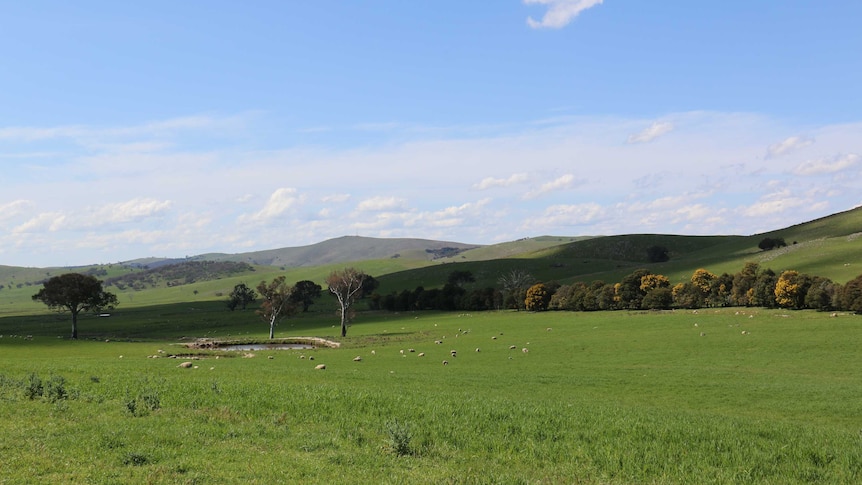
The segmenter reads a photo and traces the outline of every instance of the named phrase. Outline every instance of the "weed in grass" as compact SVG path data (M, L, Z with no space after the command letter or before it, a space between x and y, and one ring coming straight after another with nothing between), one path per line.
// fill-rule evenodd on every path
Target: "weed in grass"
M413 453L410 446L412 435L409 425L394 418L386 424L386 429L388 440L387 444L390 451L398 456L405 456Z
M51 402L55 402L64 400L69 396L66 387L66 381L64 377L57 375L52 375L44 385L44 397Z
M31 400L42 397L43 393L43 386L41 378L35 373L31 373L28 377L28 380L24 389L26 397Z
M144 416L153 411L160 409L161 405L160 392L156 389L150 387L141 390L135 397L127 396L125 406L128 412L137 417Z
M142 466L147 464L151 461L147 455L140 453L134 452L130 452L125 454L123 458L123 464L129 466Z

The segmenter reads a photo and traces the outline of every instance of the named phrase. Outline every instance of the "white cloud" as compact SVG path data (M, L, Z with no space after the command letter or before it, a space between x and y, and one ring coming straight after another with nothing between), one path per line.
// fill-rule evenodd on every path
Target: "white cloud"
M653 124L642 131L638 133L630 135L627 139L627 144L647 143L673 130L674 126L671 122L654 122Z
M839 172L856 165L860 159L859 155L851 153L830 158L808 161L797 166L793 170L793 174L806 176L811 175L829 174Z
M240 222L266 223L278 218L287 212L301 204L303 201L303 197L297 194L296 188L278 188L271 196L263 208L259 211L253 214L240 216Z
M406 206L406 200L395 197L387 197L377 196L361 201L355 209L360 212L368 212L387 211L399 209L404 209Z
M781 156L798 149L806 147L814 143L814 139L801 136L792 136L778 143L770 145L767 149L767 153L766 157L767 159Z
M571 174L566 174L550 182L546 183L534 190L528 192L522 197L525 199L530 199L538 197L551 192L572 188L575 183L575 177Z
M809 205L810 201L793 193L790 189L785 188L769 194L764 195L759 201L747 207L742 208L742 214L749 217L760 217L773 216L789 210ZM771 186L777 185L775 184L768 184Z
M350 194L342 193L344 194L334 194L325 196L321 198L321 201L325 203L343 203L350 199Z
M172 133L165 144L149 135L165 128L156 126L119 139L110 134L121 130L87 128L87 144L34 142L32 152L56 152L50 159L9 161L0 175L0 247L5 265L84 264L101 260L122 260L151 255L176 257L207 252L234 252L304 245L347 234L381 237L419 237L484 244L524 237L523 230L567 236L648 232L687 234L746 234L783 227L825 215L830 206L842 211L857 204L862 182L862 123L789 128L816 136L818 152L849 155L805 158L794 152L783 164L764 159L764 149L788 128L786 121L742 113L668 113L654 119L565 117L498 126L432 128L401 133L397 139L375 133L360 143L315 148L286 141L234 140L209 142L210 129ZM687 127L655 143L643 143L668 130L663 124ZM495 198L463 203L463 195L487 190ZM268 226L266 230L237 230L237 222ZM829 183L812 184L809 175L832 175ZM176 125L192 127L197 124L191 119ZM294 188L280 188L279 181L289 181ZM0 140L4 150L16 142Z
M473 185L473 189L480 190L484 190L497 187L506 187L525 182L529 179L527 173L516 173L507 178L498 178L488 177Z
M67 217L62 212L45 212L39 214L35 217L24 223L14 228L12 232L16 234L32 233L48 231L56 231L63 227Z
M534 4L547 5L548 9L541 20L537 21L529 16L526 23L532 28L561 28L567 25L583 11L592 7L603 3L603 0L524 0L524 3L528 5Z
M534 219L525 221L523 227L527 229L537 230L536 229L552 231L564 227L587 225L592 224L607 217L608 211L606 208L596 203L586 203L582 204L556 205L547 207L542 214Z
M0 221L10 220L22 214L24 210L33 205L32 201L21 199L0 205Z
M113 224L133 222L152 217L158 216L163 214L171 208L171 201L142 198L137 198L125 202L105 205L97 210L89 217L86 225L91 227L106 224Z

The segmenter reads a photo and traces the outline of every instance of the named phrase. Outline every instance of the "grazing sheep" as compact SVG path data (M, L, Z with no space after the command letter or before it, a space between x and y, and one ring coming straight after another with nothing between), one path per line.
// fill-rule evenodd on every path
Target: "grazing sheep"
M434 340L436 341L433 343L438 344L442 344L442 341L438 340Z
M269 360L273 360L274 358L274 356L270 355L268 357Z
M193 362L189 361L185 361L187 362L183 362L178 365L179 368L192 368L193 366Z
M425 355L425 353L423 352L421 353L420 354L419 352L418 357L424 357Z
M402 355L404 355L404 351L402 348L400 351L401 356Z
M496 336L492 336L492 340L496 340L498 338Z
M371 354L373 355L377 355L376 354L375 350L371 350Z
M480 348L476 348L475 350L477 353L480 352Z
M444 366L447 365L448 365L448 361L444 360L442 363Z
M407 352L414 353L415 353L415 349L411 348L407 350L409 351Z
M326 365L324 364L319 364L315 366L315 370L324 370L326 369Z
M456 357L457 353L456 350L451 350L450 353L452 357Z
M523 348L521 349L523 353L527 353L530 351L526 348Z
M353 361L358 362L360 362L362 360L361 356L357 356L353 358Z
M514 345L512 345L508 348L511 350L515 350L517 347Z
M700 332L700 336L702 337L706 335L705 332Z

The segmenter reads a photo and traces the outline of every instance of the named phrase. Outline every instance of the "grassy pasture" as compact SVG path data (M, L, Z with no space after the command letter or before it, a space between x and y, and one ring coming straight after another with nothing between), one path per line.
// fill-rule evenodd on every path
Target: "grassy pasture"
M56 337L68 334L67 323L48 313L0 318L0 483L813 483L858 483L862 478L862 333L857 316L741 309L715 311L648 313L360 313L340 349L264 351L246 359L241 354L198 351L194 369L177 368L181 360L148 356L192 352L179 346L182 336L266 337L267 327L250 312L226 312L218 301L120 309L110 318L81 320L81 342ZM309 335L334 338L339 333L332 314L320 311L282 322L276 336ZM42 381L43 396L30 399L36 378Z

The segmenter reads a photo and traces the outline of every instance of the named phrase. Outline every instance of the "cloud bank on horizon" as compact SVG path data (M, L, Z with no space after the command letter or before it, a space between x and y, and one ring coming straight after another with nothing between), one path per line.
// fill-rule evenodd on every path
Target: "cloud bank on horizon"
M630 6L598 0L515 0L488 23L488 9L461 5L458 23L440 9L398 2L378 11L343 5L327 26L302 24L300 19L323 18L314 4L288 9L273 1L266 13L236 6L220 6L198 18L167 1L148 11L122 5L98 10L61 5L47 15L22 5L11 9L19 27L0 35L0 51L19 75L0 84L0 265L69 266L155 256L179 257L210 252L239 252L309 244L344 235L427 238L486 244L539 235L569 236L631 233L752 234L780 228L858 206L862 189L862 118L854 78L859 68L845 61L862 43L850 19L859 6L821 6L817 12L784 13L770 25L785 36L764 46L761 20L775 13L754 8L744 22L716 6ZM737 24L735 41L728 42L716 14ZM36 45L20 52L4 41L17 36ZM822 42L789 30L802 24ZM648 10L661 18L649 26L639 16ZM233 23L231 35L215 28L216 20ZM847 80L821 74L841 66ZM422 29L399 28L408 19L421 23ZM45 65L64 70L65 76L51 76ZM603 15L577 17L592 8Z

